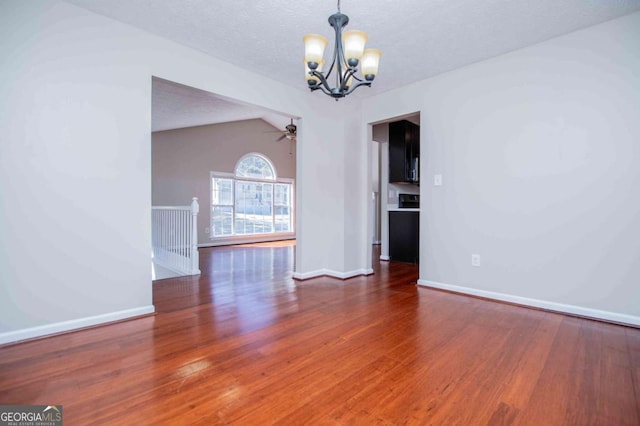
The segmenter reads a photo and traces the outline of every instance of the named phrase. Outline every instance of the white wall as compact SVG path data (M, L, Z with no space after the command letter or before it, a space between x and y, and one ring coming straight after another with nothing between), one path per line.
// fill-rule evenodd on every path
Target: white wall
M0 127L4 130L0 147L0 190L2 202L0 225L0 292L0 343L65 329L64 321L77 321L76 326L152 312L149 258L150 153L149 134L150 77L136 56L136 43L128 44L116 34L111 38L100 36L100 22L79 16L73 7L39 2L3 2L0 8L0 54L3 58L0 86Z
M341 118L333 100L288 87L147 33L59 1L24 1L0 2L0 51L3 61L0 89L0 126L4 130L0 147L0 342L13 341L153 311L150 266L151 145L151 81L155 76L299 117L297 192L298 207L296 268L299 274L344 266L344 164L341 160L345 128L333 124Z
M295 143L288 140L275 141L281 136L274 127L260 119L248 120L156 132L152 133L152 205L188 205L192 197L198 197L201 208L198 219L198 242L202 245L218 243L210 238L206 230L211 225L211 196L210 171L234 173L236 164L244 155L255 152L265 155L274 165L278 178L295 179Z
M640 325L640 196L640 62L640 13L634 14L486 61L368 99L364 107L364 120L374 122L413 110L421 110L421 174L423 182L431 182L435 173L443 174L443 187L422 184L420 283ZM481 268L470 266L471 253L481 254Z

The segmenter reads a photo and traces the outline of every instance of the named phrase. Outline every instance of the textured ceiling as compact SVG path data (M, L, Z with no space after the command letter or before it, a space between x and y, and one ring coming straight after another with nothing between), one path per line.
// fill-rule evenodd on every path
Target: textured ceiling
M260 118L267 122L279 130L283 130L286 125L290 123L290 117L273 112L266 109L229 100L205 91L157 78L153 78L152 87L152 131L157 131L251 119Z
M361 29L369 34L368 46L382 49L383 54L378 77L371 89L358 89L365 96L394 88L579 29L621 16L640 9L640 0L404 0L400 1L378 0L342 0L342 12L350 17L349 29ZM331 27L327 24L327 17L336 11L336 2L331 0L302 1L282 0L249 1L197 0L66 0L69 2L199 50L223 60L302 89L306 88L304 77L302 36L307 33L319 33L333 39Z

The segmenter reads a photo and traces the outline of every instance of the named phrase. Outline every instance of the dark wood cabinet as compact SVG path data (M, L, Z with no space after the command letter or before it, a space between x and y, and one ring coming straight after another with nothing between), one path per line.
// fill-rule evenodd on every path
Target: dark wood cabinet
M389 214L389 255L391 260L415 263L419 263L419 212L415 211L391 211Z
M401 182L406 183L419 183L420 132L420 127L417 125L405 120L389 123L389 183Z

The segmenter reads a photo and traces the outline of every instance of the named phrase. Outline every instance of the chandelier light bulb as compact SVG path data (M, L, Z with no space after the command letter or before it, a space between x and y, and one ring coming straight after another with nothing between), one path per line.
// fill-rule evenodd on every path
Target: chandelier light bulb
M368 37L365 32L357 30L348 30L343 33L344 55L349 65L352 66L357 66L358 62L362 57ZM353 64L351 62L355 60Z
M305 48L305 62L318 63L322 61L325 48L328 43L328 39L322 35L314 34L308 34L303 37Z
M379 62L381 55L381 51L377 49L365 49L362 59L362 74L367 81L372 81L378 73Z

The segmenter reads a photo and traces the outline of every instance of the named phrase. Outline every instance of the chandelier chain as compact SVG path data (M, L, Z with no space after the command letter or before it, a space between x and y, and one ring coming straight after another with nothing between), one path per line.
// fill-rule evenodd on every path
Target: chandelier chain
M341 13L340 2L340 0L338 0L337 3L337 8L339 13Z

